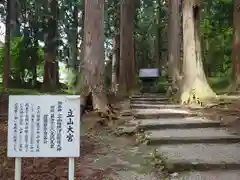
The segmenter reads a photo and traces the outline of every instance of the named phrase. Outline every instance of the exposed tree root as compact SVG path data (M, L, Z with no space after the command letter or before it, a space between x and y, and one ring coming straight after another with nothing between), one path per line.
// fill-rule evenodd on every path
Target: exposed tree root
M169 86L166 93L166 96L169 97L170 101L174 102L179 101L180 92L178 88L173 86Z
M181 99L181 104L196 104L203 105L203 103L204 103L217 98L217 97L216 93L213 92L209 85L203 82L198 79L189 87L185 87L182 92L181 94L180 101Z
M94 111L98 112L98 113L101 118L98 123L99 123L102 125L107 125L113 121L113 120L117 120L117 114L115 110L112 106L112 105L108 103L108 101L107 96L103 93L89 93L88 96L83 99L82 107L83 108L81 113L83 114L85 112L90 111Z
M234 79L232 80L232 84L230 84L230 86L228 88L228 93L231 94L239 94L240 92L240 75L236 75Z
M240 94L240 83L233 83L229 86L228 90L228 94Z

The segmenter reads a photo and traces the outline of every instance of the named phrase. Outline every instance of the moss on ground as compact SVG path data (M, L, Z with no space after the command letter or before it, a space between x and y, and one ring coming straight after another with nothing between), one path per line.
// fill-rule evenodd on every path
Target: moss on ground
M0 84L0 93L3 92L5 92L11 95L33 95L48 94L72 94L72 92L67 90L59 90L55 92L51 93L53 92L50 93L46 92L41 92L40 90L36 89L32 89L16 88L10 88L6 90L7 89L4 89L2 84Z

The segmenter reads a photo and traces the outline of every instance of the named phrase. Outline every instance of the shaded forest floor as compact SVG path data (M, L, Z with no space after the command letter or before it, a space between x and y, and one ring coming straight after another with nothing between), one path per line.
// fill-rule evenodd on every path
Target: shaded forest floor
M160 172L156 172L150 162L150 158L153 150L145 145L135 146L135 137L116 137L109 128L103 127L96 125L99 118L95 113L88 113L83 119L81 130L81 157L76 159L76 180L92 180L96 179L103 180L124 180L128 179L135 180L146 179L153 180L161 179L162 173ZM65 158L27 158L23 160L22 179L27 180L39 180L43 179L52 180L66 180L68 171L68 160ZM235 131L240 132L240 97L225 96L221 102L200 108L192 108L192 110L196 112L201 116L209 117L209 119L220 121L229 124ZM7 120L6 118L8 101L6 97L0 97L0 180L9 180L14 179L14 158L7 158ZM29 93L22 89L9 93L12 94L41 94L34 91ZM217 82L215 88L216 90L222 88ZM129 109L128 104L124 104L124 109ZM118 123L115 124L117 127Z
M144 179L148 180L162 179L162 172L157 172L151 163L152 159L150 159L152 153L154 149L152 149L145 145L136 145L135 137L116 137L113 133L112 129L98 125L96 122L100 120L98 115L93 112L84 115L81 130L81 157L76 159L76 180L92 180L96 179L107 180L140 180ZM23 162L22 179L27 180L39 180L43 179L54 180L67 180L68 166L68 160L65 158L24 158ZM219 103L213 104L203 108L191 108L201 116L209 117L209 119L221 121L222 123L226 123L233 127L234 130L240 132L240 97L236 96L227 96ZM1 119L0 124L0 180L9 180L14 179L14 158L7 158L7 120ZM125 103L124 109L128 109L128 103ZM114 125L117 126L118 122Z
M206 117L211 120L214 120L219 121L223 124L224 124L228 125L233 132L238 133L240 134L240 95L220 95L220 100L211 104L209 104L203 107L197 108L194 107L190 108L192 110L198 114L199 116Z
M99 117L96 113L92 112L91 113L85 114L81 126L81 157L76 159L76 180L127 180L125 179L133 180L150 179L152 180L159 179L160 174L154 170L153 165L150 164L149 158L153 150L145 145L135 146L135 137L116 137L113 132L112 129L98 125ZM22 179L27 180L67 180L68 170L68 158L23 158L22 175ZM0 124L0 180L9 180L14 179L14 158L7 158L7 120L2 118L1 117ZM124 108L128 109L128 103L126 103ZM3 108L3 103L1 105Z

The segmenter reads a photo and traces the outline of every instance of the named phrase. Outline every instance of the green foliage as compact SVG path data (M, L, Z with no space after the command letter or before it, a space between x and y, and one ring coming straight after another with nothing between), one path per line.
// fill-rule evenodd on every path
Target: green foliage
M19 22L16 33L12 33L17 37L12 37L11 42L10 76L14 83L20 82L16 84L19 88L23 84L31 81L35 76L42 77L44 72L44 52L43 48L39 46L39 42L46 42L45 36L48 32L49 28L46 20L50 14L47 7L47 1L36 0L36 1L29 0L21 4L18 20ZM201 16L200 29L202 40L202 47L203 61L206 74L210 77L209 81L215 90L222 89L229 84L229 75L231 72L232 36L233 26L232 22L233 16L233 0L218 0L212 1L206 0L201 2ZM139 0L137 6L135 22L135 35L137 69L142 68L155 67L154 54L155 49L154 42L158 37L160 46L157 51L161 52L161 56L160 60L163 65L167 56L168 10L168 4L163 0L154 1L146 0ZM82 30L84 26L83 17L78 23L74 18L74 7L78 7L79 14L83 13L84 1L80 0L66 1L68 0L59 0L58 3L58 38L60 39L59 46L61 45L61 52L58 48L59 58L62 61L70 59L73 53L68 53L72 46L72 42L77 38L73 35L76 30L76 23L81 32L78 34L79 39L83 40L83 35ZM107 0L105 6L105 41L107 54L112 53L112 40L119 28L120 24L120 0ZM161 92L166 90L167 86L166 80L160 78L151 89L155 92ZM70 73L68 74L67 83L69 87L73 86L76 81L76 76L77 72ZM4 49L0 48L0 75L3 75L3 67ZM106 84L109 89L111 85L111 73L109 69L106 74ZM4 19L6 15L6 6L0 6L0 19ZM142 86L141 80L137 79L137 85L141 90ZM167 76L167 70L162 68L162 76ZM160 32L160 37L157 36L157 32ZM161 21L157 24L157 20Z
M160 31L160 35L159 40L161 45L159 51L163 54L164 54L167 47L166 40L167 42L167 8L166 3L162 0L156 1L143 0L139 1L141 2L139 7L137 11L137 17L135 35L136 44L136 48L137 52L136 53L138 68L156 67L154 56L154 42L157 37L157 31ZM158 18L160 18L160 20L159 24L156 23ZM163 58L159 60L162 62Z
M228 89L230 84L231 84L231 77L229 76L219 76L215 77L210 77L209 76L208 81L212 88L217 94L226 93Z
M35 66L42 65L41 63L43 60L43 51L42 49L38 47L34 47L34 45L30 43L28 37L21 36L21 37L13 37L10 43L10 72L9 76L10 76L12 80L19 81L26 81L26 79L32 78L33 71L33 67ZM0 64L3 66L0 66L0 72L2 75L3 71L4 49L5 48L0 48Z
M158 81L157 79L152 89L153 92L156 93L163 93L167 92L167 91L169 84L167 81L168 80L162 77L160 77L159 79L158 77Z
M10 66L16 66L14 67L18 66L18 63L17 58L18 58L20 53L20 49L18 48L21 41L22 41L22 37L16 37L12 39L10 43L10 56L11 54L10 60L11 58L10 64L11 62ZM4 53L4 47L0 48L0 72L1 74L3 73L3 69Z
M232 40L232 34L233 4L233 0L217 0L215 1L202 1L201 27L200 31L203 41L203 58L204 62L205 70L208 76L224 76L230 73L231 67Z

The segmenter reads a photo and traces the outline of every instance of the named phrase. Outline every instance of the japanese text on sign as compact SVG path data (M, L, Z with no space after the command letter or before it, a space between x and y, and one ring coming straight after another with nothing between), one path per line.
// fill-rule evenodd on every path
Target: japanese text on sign
M11 157L78 157L80 154L80 98L76 97L70 99L63 95L59 95L51 96L48 95L44 96L10 96L9 101L8 140L8 156Z

